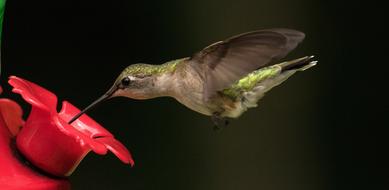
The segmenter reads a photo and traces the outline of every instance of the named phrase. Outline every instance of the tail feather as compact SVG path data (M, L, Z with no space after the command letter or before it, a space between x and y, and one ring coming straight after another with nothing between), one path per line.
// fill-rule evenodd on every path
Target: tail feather
M314 56L306 56L301 58L288 61L278 64L277 65L281 70L278 75L276 75L265 80L258 82L252 90L248 91L247 91L242 94L245 99L243 102L246 108L256 107L257 105L258 100L262 98L266 92L267 92L274 87L277 86L283 82L291 76L297 71L303 71L317 64L317 61L313 61Z
M224 90L222 93L227 96L240 101L236 101L236 108L223 115L229 117L234 118L238 117L249 108L256 107L259 100L270 90L274 87L282 83L291 76L298 71L302 71L316 65L317 61L312 60L314 56L308 56L289 61L284 62L260 69L253 72L241 79L229 88Z
M302 71L307 69L315 65L316 65L317 61L313 61L311 60L315 57L313 55L311 56L307 56L297 59L289 61L284 62L279 64L280 67L281 65L281 72L293 70L300 70Z

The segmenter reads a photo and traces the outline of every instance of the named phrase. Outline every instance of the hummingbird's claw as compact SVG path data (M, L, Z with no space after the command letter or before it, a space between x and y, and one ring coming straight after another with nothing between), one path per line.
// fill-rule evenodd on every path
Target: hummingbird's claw
M228 125L229 125L229 121L227 119L220 116L220 113L216 112L211 116L212 121L214 125L213 129L215 130L213 131L217 131L220 130Z

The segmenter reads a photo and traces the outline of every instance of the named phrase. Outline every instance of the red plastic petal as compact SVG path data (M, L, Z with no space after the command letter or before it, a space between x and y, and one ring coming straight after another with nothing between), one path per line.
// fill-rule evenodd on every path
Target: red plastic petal
M22 95L23 99L24 99L31 104L41 109L44 109L50 112L56 112L57 98L54 94L47 90L31 82L22 79L15 76L11 76L9 80L9 84L10 84L14 87L12 91L21 95Z
M126 163L135 164L128 150L120 142L115 139L111 133L102 127L88 116L85 114L78 119L72 123L72 126L83 132L85 134L89 134L91 138L95 139L95 142L99 142L103 144L121 160L122 162ZM68 102L64 100L63 106L59 115L64 121L68 121L74 116L81 111Z
M134 162L131 156L131 155L125 146L121 143L115 139L111 137L104 137L100 138L96 138L96 141L98 141L102 143L114 154L123 162L127 164L129 163L132 167L134 164Z
M113 136L109 131L102 127L96 122L84 113L79 119L75 120L72 124L72 126L83 132L83 133L88 135L92 138L99 137L113 137ZM63 119L64 121L68 121L74 117L72 116L74 116L80 112L80 110L65 100L62 105L62 108L59 114L59 117Z
M52 119L55 121L56 125L63 133L64 134L75 139L79 144L79 146L92 149L95 153L102 155L106 154L107 152L107 148L103 144L96 141L87 134L83 133L83 131L79 131L78 129L71 125L70 125L59 117L53 117Z
M22 112L23 114L21 107L15 102L9 99L0 99L0 113L11 133L14 137L17 134L24 123L23 119L22 118Z

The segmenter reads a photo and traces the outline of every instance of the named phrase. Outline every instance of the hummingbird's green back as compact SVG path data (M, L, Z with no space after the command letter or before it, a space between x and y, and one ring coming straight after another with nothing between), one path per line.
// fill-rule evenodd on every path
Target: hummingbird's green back
M170 61L160 65L140 64L134 64L127 67L123 72L123 73L127 75L138 76L145 76L161 74L175 71L175 68L176 70L178 64L182 63L183 60L188 59L186 58L182 58L182 59L178 59Z
M222 91L222 94L235 100L236 98L241 97L243 93L249 92L262 93L262 94L269 90L273 87L281 83L297 71L303 71L315 65L317 61L310 61L314 56L307 56L301 58L283 62L281 63L259 69L252 72L246 76L236 82L230 87ZM254 90L257 86L262 86L262 90ZM258 94L258 98L262 97Z
M226 89L222 91L223 94L233 99L235 99L240 96L243 92L247 92L250 91L256 86L263 81L270 78L277 76L281 72L281 68L279 66L275 65L273 66L267 67L254 71L243 78L234 83L231 87Z

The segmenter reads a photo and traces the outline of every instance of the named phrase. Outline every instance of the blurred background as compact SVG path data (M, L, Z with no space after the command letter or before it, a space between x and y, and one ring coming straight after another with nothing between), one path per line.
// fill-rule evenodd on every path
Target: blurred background
M86 0L52 1L8 0L4 18L2 49L2 85L5 90L11 90L5 83L9 75L16 75L37 83L57 94L60 100L68 100L81 109L107 90L122 69L131 64L140 62L158 64L174 59L188 56L214 42L242 32L264 28L285 27L297 29L306 33L306 40L286 58L291 59L314 54L320 63L313 68L295 75L280 86L275 88L261 100L258 108L250 110L221 131L213 132L210 118L191 111L169 97L143 101L138 101L121 98L109 100L88 114L112 132L132 153L136 163L133 168L123 164L111 154L100 157L91 152L70 178L74 190L89 189L176 190L247 190L256 189L273 190L388 189L388 179L384 169L387 161L379 162L379 154L387 149L381 149L378 145L384 145L384 138L379 138L379 129L389 125L378 121L386 115L389 107L383 95L388 86L378 84L387 81L384 73L387 67L385 53L384 14L373 1L360 3L329 0L239 0L139 1L116 0L112 1ZM13 98L23 103L20 97L7 93ZM24 103L25 111L30 107Z

